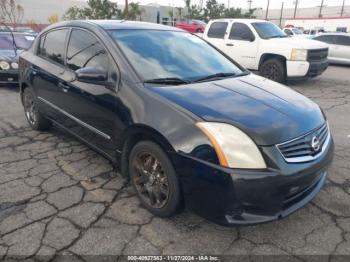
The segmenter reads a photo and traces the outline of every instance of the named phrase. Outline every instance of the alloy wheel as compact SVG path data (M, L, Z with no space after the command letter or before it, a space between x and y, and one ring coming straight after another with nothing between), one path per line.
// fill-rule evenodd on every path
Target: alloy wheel
M168 200L169 196L169 189L168 180L161 163L155 156L147 152L143 152L136 155L133 161L132 166L134 170L134 174L132 178L136 188L141 198L149 205L154 208L160 208L164 207Z
M263 71L263 76L269 79L274 80L278 80L280 75L280 71L277 65L275 64L270 64L266 66L265 67Z
M26 93L25 92L23 101L26 118L27 118L31 125L35 125L37 120L37 113L35 103L32 94L28 93Z

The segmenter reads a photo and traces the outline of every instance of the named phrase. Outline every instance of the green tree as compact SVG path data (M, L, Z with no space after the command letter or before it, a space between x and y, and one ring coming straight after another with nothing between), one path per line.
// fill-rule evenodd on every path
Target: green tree
M191 18L192 14L191 16L192 13L191 8L191 0L184 0L187 11L187 18Z
M203 18L204 20L204 10L197 5L192 5L190 11L191 9L191 13L189 17L189 18L202 20Z
M133 2L129 4L128 12L128 16L127 18L131 20L136 20L138 17L141 21L141 16L144 11L142 8L141 9L139 3L133 3Z
M245 16L242 13L240 8L228 8L224 10L224 12L223 17L226 18L241 18Z
M209 0L206 2L206 6L204 10L204 17L206 21L209 21L211 19L216 19L224 17L225 12L225 8L224 4L220 4L216 1L218 0Z
M68 9L63 17L64 20L88 19L114 19L120 17L121 12L118 8L117 3L114 3L108 0L89 0L87 1L88 7L80 8L79 8L75 6Z

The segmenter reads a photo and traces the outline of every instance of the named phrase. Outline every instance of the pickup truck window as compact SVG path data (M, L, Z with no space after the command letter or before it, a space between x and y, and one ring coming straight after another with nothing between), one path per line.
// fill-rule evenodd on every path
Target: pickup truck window
M254 35L253 34L248 26L242 23L234 23L231 28L229 39L251 41L251 39L254 39Z
M285 33L278 27L274 24L269 22L255 22L257 23L252 23L252 24L254 28L262 39L279 38L287 37L287 34Z
M208 31L207 36L210 38L218 38L223 39L225 35L228 24L227 22L216 22L212 23Z

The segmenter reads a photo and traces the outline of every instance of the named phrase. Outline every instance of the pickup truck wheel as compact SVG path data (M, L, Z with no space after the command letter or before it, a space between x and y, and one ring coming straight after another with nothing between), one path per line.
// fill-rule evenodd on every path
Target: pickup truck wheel
M143 206L153 214L160 217L168 217L176 213L180 209L182 197L178 179L172 164L168 157L161 147L151 141L141 141L134 146L129 155L129 172L132 183Z
M42 115L38 110L34 91L29 87L28 87L24 89L22 96L22 100L24 108L26 118L28 122L32 129L37 130L46 130L50 127L51 123L51 122Z
M281 83L285 82L286 78L286 71L284 63L279 59L275 58L274 58L264 61L260 68L260 75L264 77L280 83Z

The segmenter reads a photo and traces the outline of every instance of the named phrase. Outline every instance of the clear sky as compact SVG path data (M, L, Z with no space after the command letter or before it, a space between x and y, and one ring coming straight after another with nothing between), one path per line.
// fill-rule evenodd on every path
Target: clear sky
M145 4L156 3L162 5L173 5L179 7L185 5L183 0L129 0L129 2L138 2L141 4ZM286 8L294 7L295 0L270 0L270 9L276 9L281 7L281 3L284 2L285 9ZM219 3L223 3L227 6L229 1L231 7L238 7L246 9L248 6L248 0L218 0ZM298 7L315 7L320 5L322 0L298 0L299 2ZM252 8L266 8L268 0L252 0ZM324 0L324 5L329 6L340 6L344 0ZM111 0L119 4L124 5L124 0ZM191 4L199 4L200 0L192 0ZM350 0L345 0L345 5L350 5ZM203 0L204 6L206 1L207 0Z

